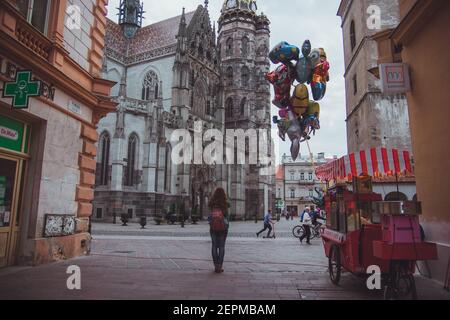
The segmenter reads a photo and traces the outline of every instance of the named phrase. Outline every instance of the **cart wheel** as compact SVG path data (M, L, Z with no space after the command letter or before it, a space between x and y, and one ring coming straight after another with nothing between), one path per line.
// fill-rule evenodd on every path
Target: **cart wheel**
M342 265L341 267L341 258L339 246L335 245L331 247L329 257L329 268L330 280L331 280L333 284L338 285L340 281Z
M302 226L298 225L293 228L292 232L294 236L294 237L299 238L304 234L304 230Z
M388 282L385 287L384 294L384 300L416 300L418 299L416 286L415 283L414 275L408 272L407 267L404 263L394 262L391 266L391 270Z

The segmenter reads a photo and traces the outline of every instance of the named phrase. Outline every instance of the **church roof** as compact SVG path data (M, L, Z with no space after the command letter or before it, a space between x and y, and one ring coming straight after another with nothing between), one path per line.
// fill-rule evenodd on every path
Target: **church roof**
M178 33L181 15L149 25L138 30L133 38L129 40L129 47L127 53L127 40L123 34L121 26L109 19L107 19L105 43L108 55L112 55L121 61L130 60L126 58L130 58L156 50L166 48L171 46L175 46L177 42L176 37ZM185 14L187 24L189 25L196 11L193 11Z
M283 165L279 165L278 167L277 165L276 172L276 179L279 180L284 180L284 169Z

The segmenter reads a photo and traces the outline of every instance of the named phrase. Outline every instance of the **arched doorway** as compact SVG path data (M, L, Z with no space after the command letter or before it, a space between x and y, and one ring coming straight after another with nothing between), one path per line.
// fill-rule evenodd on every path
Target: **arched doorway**
M201 219L202 219L208 216L208 204L209 198L214 190L214 186L213 179L214 172L213 167L204 165L202 166L192 166L191 171L191 201L192 209L197 208L197 212Z
M388 194L387 194L385 198L385 201L408 201L408 197L403 193L399 192L392 192Z

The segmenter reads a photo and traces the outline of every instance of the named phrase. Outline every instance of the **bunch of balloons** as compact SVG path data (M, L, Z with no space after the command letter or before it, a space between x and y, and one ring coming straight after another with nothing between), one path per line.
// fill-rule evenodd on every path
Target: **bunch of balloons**
M329 71L330 67L324 48L312 49L310 41L306 39L301 49L301 56L299 48L286 42L282 42L273 48L269 54L270 61L275 64L280 64L274 71L270 72L266 75L267 80L273 85L275 93L275 99L271 102L279 108L279 116L274 117L273 122L278 126L280 138L284 141L287 134L292 143L291 146L291 156L295 162L300 152L300 143L310 139L311 134L315 134L315 131L320 129L320 105L315 101L320 101L325 96L327 83L329 80ZM306 84L310 85L313 100L310 99L308 88ZM291 88L296 80L298 83L291 94Z

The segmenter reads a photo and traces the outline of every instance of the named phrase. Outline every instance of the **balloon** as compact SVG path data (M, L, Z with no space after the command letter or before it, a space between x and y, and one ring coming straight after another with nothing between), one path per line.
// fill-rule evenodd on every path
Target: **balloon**
M311 84L311 88L313 95L314 100L321 100L325 96L326 90L326 84L329 80L329 73L330 65L327 59L326 54L323 48L319 48L321 49L316 49L319 56L319 59L314 68L312 80Z
M292 67L285 65L279 65L275 71L270 72L266 75L266 79L274 86L275 94L275 98L272 103L279 108L286 108L290 102L290 98L291 86L295 78Z
M311 51L311 44L310 40L305 40L302 46L302 55L305 57L309 56L309 55Z
M320 114L320 104L314 101L309 101L307 110L303 116L303 121L304 125L310 128L314 134L315 130L319 130L320 128L320 120L319 122Z
M320 50L318 49L313 49L309 55L308 58L309 58L309 62L311 66L313 69L319 64L321 60L320 59Z
M289 126L287 130L287 134L289 138L291 141L291 150L290 148L292 158L295 162L300 152L300 142L303 135L303 132L301 127L297 119L292 111L288 111L289 121Z
M287 118L288 116L288 109L286 108L282 109L280 109L279 112L279 116L282 118Z
M304 113L308 116L312 116L313 115L317 117L318 119L320 116L320 105L318 102L312 101L310 100L308 103L308 107L306 113Z
M292 109L297 116L298 117L302 115L307 109L308 107L309 97L309 93L307 88L305 84L300 84L295 87L295 88L294 92L290 101Z
M324 82L314 82L314 80L311 84L311 88L314 100L318 101L322 100L325 95L326 91L326 83Z
M274 86L275 94L275 98L272 103L279 108L279 116L273 117L273 123L277 125L280 138L284 141L287 134L291 143L291 156L294 161L298 158L301 142L311 139L311 133L315 134L315 130L320 129L320 105L316 101L322 100L326 93L326 87L329 80L329 71L330 67L325 50L321 48L312 49L310 40L305 40L301 49L284 41L279 44L270 52L269 57L273 63L283 63L273 71L266 75L267 80ZM310 100L308 88L305 83L310 84L314 101ZM292 83L296 80L299 84L296 85L292 96L290 95ZM297 60L295 65L290 61ZM300 57L300 50L302 54Z
M280 62L284 64L288 63L293 60L298 60L299 58L300 50L298 47L291 45L287 42L283 41L274 47L269 54L269 57L272 62L272 63L276 64L280 63Z
M274 116L273 119L274 124L276 124L278 128L278 134L282 141L285 141L285 137L287 130L288 124L289 126L289 122L288 120L284 118L280 119L279 120L277 116Z
M306 40L303 45L302 48L302 57L300 57L296 65L296 79L300 84L309 83L311 82L314 65L312 60L311 59L310 54L312 53L311 48L311 44L309 40Z

